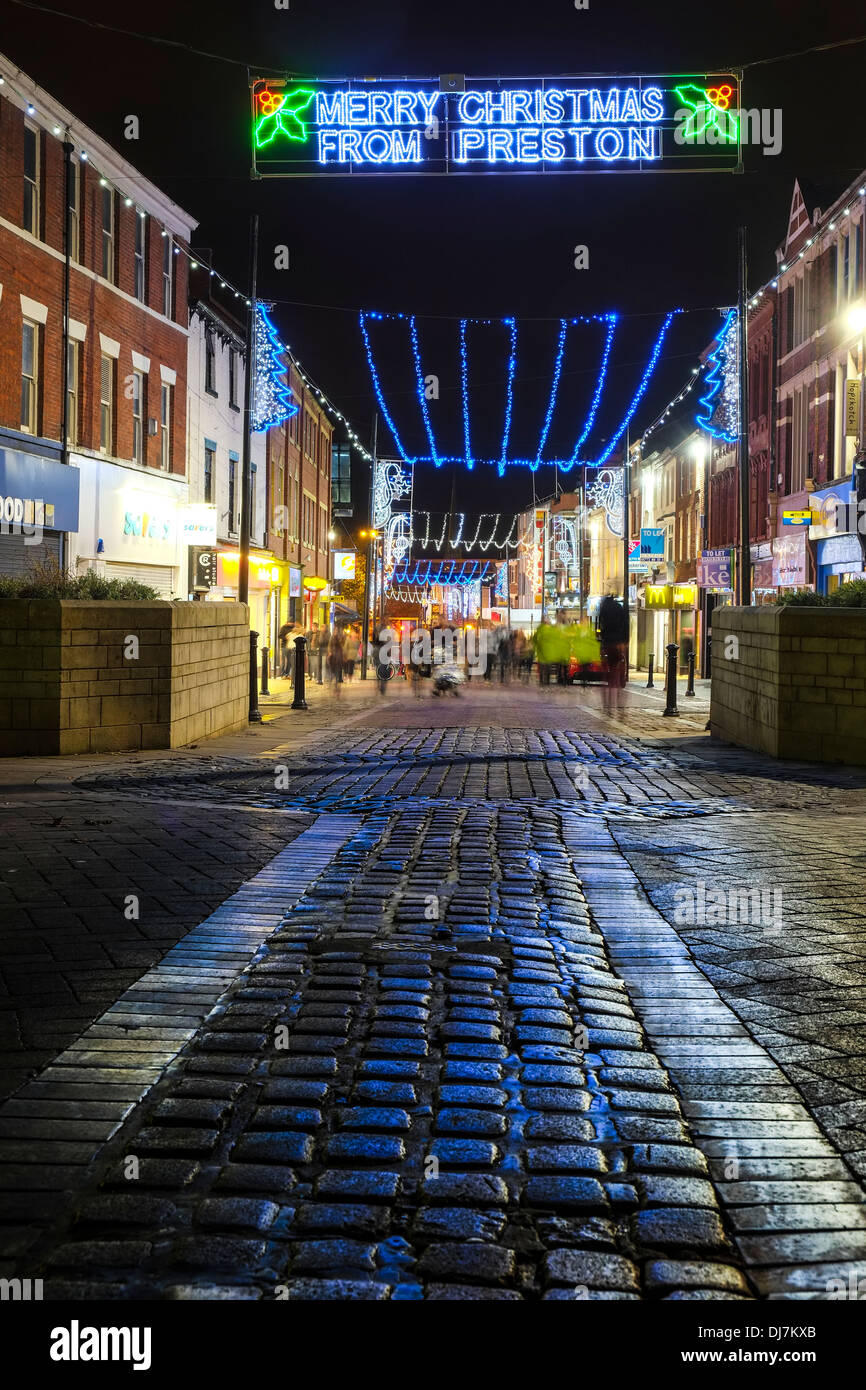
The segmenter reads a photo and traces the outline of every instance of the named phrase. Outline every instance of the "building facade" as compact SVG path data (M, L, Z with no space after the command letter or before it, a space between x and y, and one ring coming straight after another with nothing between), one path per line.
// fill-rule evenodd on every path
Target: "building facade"
M13 513L0 538L0 572L24 572L40 559L80 572L94 567L111 577L140 579L168 598L185 593L181 515L188 499L186 468L187 248L196 221L139 174L128 162L10 62L0 56L0 151L0 492Z

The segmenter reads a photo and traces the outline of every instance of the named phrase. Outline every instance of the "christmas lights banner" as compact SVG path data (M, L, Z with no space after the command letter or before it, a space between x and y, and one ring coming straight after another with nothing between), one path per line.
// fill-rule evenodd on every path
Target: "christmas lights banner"
M639 171L666 168L733 170L740 162L739 81L729 73L678 76L603 78L449 79L254 80L251 87L253 126L253 175L261 177L286 177L319 174Z

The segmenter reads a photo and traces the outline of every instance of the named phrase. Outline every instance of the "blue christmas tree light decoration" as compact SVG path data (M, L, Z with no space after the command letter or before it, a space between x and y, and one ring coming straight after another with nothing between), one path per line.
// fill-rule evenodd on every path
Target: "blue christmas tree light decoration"
M299 409L286 379L287 369L281 340L265 307L259 300L254 304L254 379L252 417L251 425L254 432L264 431L280 424L297 414Z
M739 435L739 347L738 314L736 309L728 309L725 314L724 322L714 340L715 345L708 358L708 369L705 379L705 393L698 401L704 412L696 415L696 423L713 437L728 443L736 443Z

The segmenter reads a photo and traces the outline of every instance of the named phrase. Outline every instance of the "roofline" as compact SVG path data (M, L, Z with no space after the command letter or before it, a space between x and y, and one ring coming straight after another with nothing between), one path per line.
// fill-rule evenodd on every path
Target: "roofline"
M6 56L0 52L0 74L4 79L2 93L13 105L25 111L29 102L37 109L34 119L46 133L54 135L53 126L61 126L61 134L54 138L68 138L72 144L86 151L89 162L124 195L153 215L171 232L188 242L194 229L199 225L197 220L172 200L119 154L111 145L82 122Z

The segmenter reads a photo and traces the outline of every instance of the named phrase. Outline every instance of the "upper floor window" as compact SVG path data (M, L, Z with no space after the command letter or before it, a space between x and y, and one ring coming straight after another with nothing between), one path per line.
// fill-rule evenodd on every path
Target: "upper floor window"
M72 260L78 261L80 257L81 227L80 205L81 185L81 170L79 162L74 155L70 155L71 168L70 173L68 215L69 255Z
M840 298L845 299L849 297L851 290L850 263L850 235L844 234L841 239L839 262L839 276Z
M163 290L162 312L168 318L173 318L174 267L173 244L173 236L164 230L163 235L163 256L162 260Z
M204 502L210 504L213 500L213 480L215 456L216 452L214 445L206 440L204 455Z
M236 467L238 459L236 454L230 453L229 460L228 483L228 531L230 535L234 535L237 529L236 508Z
M103 185L101 192L101 270L103 278L113 282L114 278L115 256L115 197L114 190L107 185Z
M80 368L80 345L78 341L70 339L68 345L66 395L67 401L67 445L74 448L78 441L79 396Z
M146 299L146 215L140 210L136 210L134 256L134 292L137 299L143 303Z
M257 467L255 463L251 463L250 468L250 513L249 528L250 538L254 538L256 531L255 517L256 512Z
M170 384L162 383L161 388L160 435L160 465L164 470L169 470L171 465L171 416L172 388Z
M110 355L102 353L100 365L100 452L113 453L114 425L114 400L115 360Z
M238 378L238 355L234 348L229 347L229 403L232 408L239 408L239 404L237 396Z
M140 369L132 372L132 404L133 426L133 459L140 464L145 463L144 450L145 375Z
M21 396L21 430L34 435L38 433L39 339L39 326L34 322L24 319L22 329Z
M34 236L39 237L40 207L40 129L26 120L24 128L24 163L23 208L22 226Z
M212 330L206 328L205 335L205 389L209 394L217 395L216 382L216 356L215 337Z

